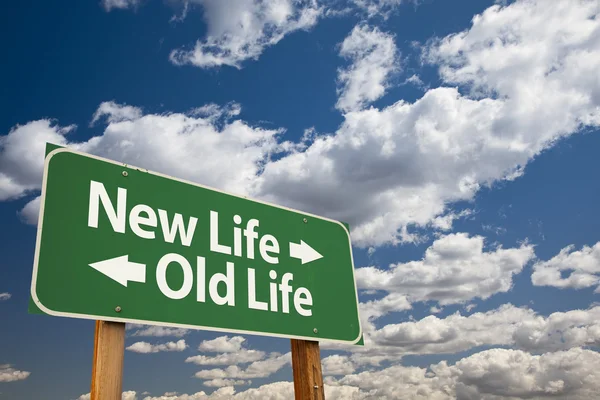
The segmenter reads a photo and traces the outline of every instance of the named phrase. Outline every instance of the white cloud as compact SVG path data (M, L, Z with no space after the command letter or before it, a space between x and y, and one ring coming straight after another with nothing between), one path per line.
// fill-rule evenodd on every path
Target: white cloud
M247 340L241 336L228 337L230 336L222 336L216 338L212 340L206 340L201 343L198 348L200 351L225 353L230 352L237 352L241 350L243 343Z
M411 2L417 3L419 1L417 0L353 0L354 4L360 9L366 12L367 16L370 17L380 16L386 19L390 16L390 14L396 10L402 3Z
M345 375L353 373L355 371L355 367L354 363L350 360L348 356L340 355L335 354L324 358L321 360L322 364L322 372L324 376L331 375Z
M256 60L266 48L276 44L288 34L298 30L306 30L315 25L322 11L315 0L277 0L273 1L257 0L190 0L185 3L200 3L204 10L204 17L208 31L205 39L197 41L193 49L179 49L172 52L169 59L176 64L189 64L205 68L227 65L240 68L243 61L250 59Z
M596 367L600 362L600 353L579 348L533 356L525 351L495 348L483 351L464 358L451 365L443 361L425 368L396 365L381 369L349 374L340 378L327 377L325 384L325 397L330 400L363 400L372 399L389 400L401 398L408 400L448 400L453 399L476 400L494 400L524 398L541 399L580 400L593 398L600 390L600 382ZM274 382L236 393L233 387L223 387L210 394L199 392L191 395L170 393L157 397L146 396L143 400L219 400L223 399L246 400L282 400L294 398L293 382Z
M538 316L531 318L524 319L514 332L512 338L516 347L532 352L539 352L561 350L582 346L600 346L600 307L596 306L586 310L573 310L565 312L555 312L546 317Z
M199 355L187 358L185 362L193 363L200 365L227 365L242 364L262 360L265 356L265 351L242 349L235 352L227 353L223 353L216 356L211 356Z
M450 366L444 361L426 368L395 366L376 371L367 371L352 375L348 375L338 380L332 379L327 380L330 385L337 384L361 388L358 399L444 399L482 399L493 400L521 398L550 399L590 399L600 390L600 386L595 368L600 359L600 354L593 351L576 348L568 351L552 353L535 356L519 350L495 349L487 350L467 357Z
M600 68L599 19L593 2L557 0L552 8L542 1L515 2L505 7L494 5L474 19L470 29L427 44L424 60L440 65L440 73L445 82L459 87L442 87L430 89L415 103L400 101L382 109L373 108L345 113L343 123L334 134L319 136L307 148L277 143L277 131L251 127L239 120L214 124L210 119L178 113L164 115L148 114L134 120L110 123L103 135L84 143L70 145L118 160L242 194L246 194L347 222L353 227L353 244L367 246L418 240L419 236L409 229L429 226L436 217L445 215L452 202L472 199L481 187L505 179L515 179L531 159L560 139L585 127L600 125L600 82L593 78ZM6 200L39 188L42 168L44 134L65 143L66 136L44 120L17 127L0 141L0 198ZM223 2L212 2L212 6L223 21L215 37L224 32L231 12ZM270 154L285 149L291 153L271 162ZM229 168L232 158L240 168ZM250 22L254 19L252 11L247 11ZM230 21L236 24L237 13Z
M0 301L3 301L8 300L13 296L10 293L6 292L2 293L0 293Z
M124 400L136 400L138 399L137 394L135 391L124 391L126 392L122 392L122 396L121 399ZM88 393L80 396L77 400L89 400L91 399L91 395L92 394Z
M73 130L75 126L60 127L53 125L51 120L38 120L22 125L17 125L6 135L0 137L0 201L18 198L29 192L40 189L43 171L46 142L64 146L67 142L66 135Z
M123 9L134 8L141 4L141 0L101 0L102 5L108 13L113 9Z
M27 371L22 371L14 369L10 364L0 364L0 382L11 382L23 380L27 379L31 373Z
M340 56L350 60L352 64L347 68L343 68L338 71L338 90L339 98L335 107L343 111L352 111L362 109L369 103L383 96L388 85L388 81L393 73L399 71L396 46L394 42L394 37L390 34L382 32L376 27L363 26L357 25L345 39L342 43L340 49Z
M395 293L397 295L406 295L410 302L435 300L443 305L464 302L477 297L485 300L496 293L511 290L513 276L521 271L526 264L534 255L533 246L524 244L517 248L504 249L500 247L484 251L484 238L480 236L470 237L462 232L443 236L435 241L426 251L422 260L392 265L389 269L384 270L373 267L358 268L356 272L357 285L363 289L377 289Z
M169 342L161 344L156 344L154 345L147 342L136 342L125 349L137 353L147 353L168 352L172 352L174 351L179 352L184 351L188 347L184 339L182 339L176 342Z
M113 123L136 120L142 117L142 111L140 108L131 106L118 104L113 101L109 101L101 103L101 104L94 114L90 125L92 126L103 117L106 117L107 123Z
M398 361L408 354L451 354L479 348L483 346L509 346L533 353L540 353L550 351L565 350L575 347L600 346L600 307L595 307L585 310L573 310L566 312L556 312L548 316L542 316L527 308L505 304L496 309L464 316L458 311L443 318L431 315L420 320L384 325L378 328L375 323L376 318L365 313L361 305L361 317L363 321L365 347L359 347L324 343L322 347L351 353L347 356L355 367L367 365L377 366L384 361Z
M600 353L576 348L564 352L548 353L537 357L518 350L494 349L475 354L457 362L455 366L451 367L452 372L458 375L456 379L456 393L458 398L471 399L478 399L490 395L502 398L571 399L591 399L600 391L597 369L594 367L600 363Z
M346 113L344 122L334 135L318 137L307 150L268 164L259 180L259 192L273 201L349 222L353 229L354 244L365 246L403 241L407 226L425 226L446 210L448 204L461 200L470 200L481 187L505 179L515 179L531 159L563 137L570 135L585 126L598 126L600 122L600 81L595 79L595 71L600 70L599 18L594 18L598 8L592 2L566 0L549 7L545 1L516 2L506 7L495 5L476 18L469 30L431 42L425 50L426 61L440 65L440 73L445 82L474 90L466 96L457 87L441 87L428 90L421 98L413 103L401 101L382 109L370 109Z
M560 288L570 288L577 289L596 286L600 283L600 241L592 247L583 246L581 250L575 251L575 246L571 245L564 248L554 257L549 260L536 263L533 268L534 270L531 277L532 283L537 286L552 286ZM565 277L562 277L562 272L569 274Z
M158 326L147 326L146 328L135 331L131 336L138 337L183 337L189 333L188 329L177 328L173 328Z
M436 306L432 306L431 308L430 306L430 313L435 314L437 314L441 312L442 310L443 312L443 308L440 308Z
M243 380L225 379L214 379L203 382L203 386L204 385L208 387L218 387L235 386L239 386L248 385L252 382L250 381Z
M282 130L268 130L252 127L239 120L230 120L236 114L234 106L229 105L226 109L214 108L200 116L194 116L194 111L188 114L175 113L142 115L131 111L131 107L102 103L99 108L99 113L107 116L108 125L102 135L94 137L85 142L69 142L66 136L74 127L59 127L46 120L35 121L14 128L5 136L0 136L0 201L15 199L34 191L39 191L41 186L46 142L67 146L86 152L193 181L239 194L248 194L254 181L262 166L273 153L284 150L289 143L278 143L276 136L280 134ZM39 208L39 200L34 200L20 213L26 220L34 220ZM230 168L232 159L236 159L236 168Z
M41 197L37 196L26 204L23 209L18 212L20 219L25 223L31 225L37 225L39 219L39 215L41 203Z
M207 369L199 371L195 375L197 378L210 380L215 379L242 379L265 378L278 371L285 366L291 364L291 353L287 353L283 355L276 353L272 353L267 359L260 361L256 361L252 363L244 369L241 368L236 365L232 365L224 369Z

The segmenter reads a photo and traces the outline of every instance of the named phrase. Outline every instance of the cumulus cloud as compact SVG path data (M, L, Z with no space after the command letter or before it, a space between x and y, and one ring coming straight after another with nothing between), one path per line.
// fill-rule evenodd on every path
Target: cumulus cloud
M0 293L0 301L4 301L8 300L13 296L10 293L6 292L2 293Z
M103 134L84 143L68 143L74 147L135 165L348 222L353 228L353 243L360 247L414 241L419 238L412 230L430 226L437 217L446 215L453 202L472 199L481 187L506 179L516 179L532 159L560 139L587 127L600 125L600 82L593 77L600 68L600 20L595 2L558 0L552 8L543 1L518 1L506 6L496 4L474 18L468 30L430 41L424 48L423 60L438 66L443 83L454 86L433 88L412 104L402 100L381 109L372 108L346 113L339 129L331 135L318 136L309 144L279 143L277 136L282 131L257 128L229 116L221 116L221 125L206 117L177 113L161 115L148 114L127 121L112 107L105 106L108 125ZM0 140L0 200L13 199L40 188L44 140L67 144L66 129L42 120L18 126ZM220 37L230 20L234 30L242 29L242 37L252 38L224 1L209 4L225 22L209 36ZM280 5L282 20L292 20L302 7L296 3L276 2L268 6ZM253 3L250 11L239 8L249 21L254 21L254 6L267 7L262 3ZM270 155L284 150L289 151L276 159ZM440 221L439 226L449 229L448 221ZM228 168L233 158L238 168ZM109 122L112 114L119 122Z
M228 337L230 336L222 336L216 338L212 340L206 340L201 343L198 348L200 351L211 352L221 352L219 353L237 352L241 350L243 343L247 340L241 336Z
M377 328L374 317L363 323L365 347L361 347L332 344L324 344L323 349L334 349L350 353L346 357L356 368L366 365L378 366L384 361L398 361L408 354L452 354L488 346L508 346L537 354L550 351L565 350L576 347L592 347L600 345L600 307L593 307L586 310L575 310L553 313L548 316L543 316L528 308L505 304L493 310L475 313L465 316L458 311L443 318L431 315L419 320L388 324Z
M423 60L438 66L443 82L459 87L441 87L430 89L414 103L400 101L382 109L370 109L346 113L344 122L335 134L317 138L308 149L268 164L259 179L261 192L272 200L349 222L354 227L353 238L357 245L365 246L404 241L407 226L425 226L446 210L447 204L461 200L470 200L481 187L505 179L514 179L520 175L529 161L558 140L580 130L584 126L598 126L600 122L600 84L594 74L600 67L599 24L595 2L566 0L549 7L545 1L515 2L507 6L494 5L475 18L469 30L431 41L425 48Z
M126 391L122 393L122 395L121 399L124 400L138 400L137 393L138 392L132 391ZM91 399L91 395L92 394L88 393L80 396L77 400L89 400Z
M324 358L321 360L322 364L323 374L324 376L331 375L345 375L353 373L355 371L355 367L354 363L350 360L348 356L339 355L335 354Z
M465 302L476 297L486 299L496 293L508 291L512 286L512 280L534 256L533 246L524 244L517 248L506 249L499 247L484 251L484 237L478 236L469 237L466 233L457 233L443 236L436 240L426 251L422 260L396 264L385 270L373 267L357 268L356 275L358 288L383 290L399 295L406 295L410 302L436 300L442 305Z
M26 204L23 209L18 212L18 215L23 222L30 225L37 225L39 218L40 209L41 203L41 197L37 196Z
M38 120L22 125L18 125L11 129L8 134L0 137L0 201L16 199L32 191L40 189L42 181L45 147L46 142L62 145L67 143L66 135L73 130L75 126L60 127L55 125L49 120Z
M552 286L560 288L568 288L577 289L596 286L598 292L598 285L600 282L600 241L591 247L587 246L583 246L581 250L575 250L575 246L571 245L564 248L554 257L547 261L542 261L535 264L533 268L534 270L531 277L532 283L537 286ZM563 277L563 273L567 273L567 276Z
M593 351L576 348L567 351L534 355L518 350L494 349L483 351L462 359L451 367L444 361L426 368L395 366L375 371L365 371L358 374L348 375L338 380L329 379L327 383L360 387L359 399L375 398L380 399L493 399L524 398L549 399L587 399L593 397L600 387L594 365L600 361L600 354Z
M104 8L107 12L111 11L113 9L123 9L134 8L141 4L141 0L102 0L101 3Z
M493 400L522 398L574 400L592 399L600 389L600 381L596 367L600 362L600 353L579 348L535 355L519 350L494 348L470 355L451 365L444 361L423 368L398 365L346 375L339 378L327 377L325 384L325 398L333 400L362 400L373 399L390 400L400 398L410 400L425 400L478 399ZM238 392L231 386L221 388L208 395L204 391L193 394L181 394L169 393L156 397L146 396L143 400L219 400L223 399L246 400L278 400L294 398L293 382L275 382Z
M209 380L216 379L242 379L265 378L278 371L285 366L291 364L291 353L287 353L282 355L278 353L271 353L267 359L253 362L244 369L241 368L236 365L232 365L224 369L207 369L199 371L195 375L196 378Z
M450 368L453 373L458 375L456 379L456 393L458 398L473 399L479 399L488 396L497 396L503 398L512 398L586 399L593 398L600 389L598 372L593 366L600 362L600 354L593 351L576 348L571 350L534 356L520 350L494 349L475 354L460 361Z
M315 0L278 0L274 1L254 0L187 0L185 4L197 3L202 5L204 12L204 18L207 25L207 36L202 40L198 40L192 49L178 49L173 51L170 56L172 62L179 65L189 64L204 68L216 67L226 65L241 68L242 62L249 59L257 59L267 47L275 45L287 35L295 31L309 29L315 25L322 11Z
M386 19L390 16L390 14L397 10L399 6L403 3L412 2L416 3L418 0L353 0L353 2L358 8L366 13L368 17L380 16Z
M242 364L261 360L266 356L264 351L243 349L233 353L223 353L216 356L211 356L199 355L187 358L185 362L201 365L227 365Z
M179 352L183 351L188 347L184 339L182 339L176 342L169 342L161 344L151 344L147 342L137 342L127 347L126 350L138 353L146 353L169 352Z
M216 387L239 386L248 385L252 382L250 381L243 380L225 379L211 379L213 380L208 380L203 382L203 386L204 385L208 387Z
M109 101L101 103L101 104L94 114L90 125L93 125L102 118L105 117L108 123L113 123L127 121L132 121L141 118L142 114L142 110L140 108L132 106L118 104L113 101ZM220 110L214 110L218 112Z
M183 337L189 333L189 329L178 328L174 328L159 326L147 326L146 328L137 330L130 336L149 337Z
M350 60L351 66L338 70L338 99L336 107L344 112L362 109L367 104L383 96L387 87L390 76L399 69L396 46L392 35L381 31L375 27L357 25L342 43L340 49L340 56Z
M255 128L239 120L230 120L236 114L231 104L225 108L212 107L201 112L196 110L186 114L178 113L142 115L129 106L102 102L95 116L104 115L108 124L103 133L84 142L69 141L67 135L74 127L59 127L49 120L39 120L16 126L6 135L0 137L0 201L15 199L31 192L37 192L41 187L46 142L69 147L140 167L153 170L240 194L248 194L259 171L272 154L283 151L289 142L278 142L277 137L282 131ZM35 199L21 212L22 218L35 223L39 207L39 199ZM237 168L230 168L230 159L235 159Z
M27 371L22 371L14 369L10 364L2 364L0 367L0 382L11 382L23 380L27 379L31 373Z

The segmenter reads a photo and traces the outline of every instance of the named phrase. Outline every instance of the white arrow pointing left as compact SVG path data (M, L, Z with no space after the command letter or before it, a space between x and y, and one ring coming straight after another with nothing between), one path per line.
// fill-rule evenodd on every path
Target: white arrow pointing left
M124 286L127 287L128 281L145 283L146 277L146 265L138 263L130 262L127 255L122 256L90 264L88 265Z

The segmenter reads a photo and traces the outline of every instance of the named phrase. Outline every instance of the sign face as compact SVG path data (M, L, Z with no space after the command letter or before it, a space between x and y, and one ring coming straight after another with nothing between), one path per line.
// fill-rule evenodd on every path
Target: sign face
M362 335L359 314L350 238L346 226L336 221L237 196L64 148L57 148L46 156L31 294L33 302L44 313L57 316L159 325L312 340L357 343Z

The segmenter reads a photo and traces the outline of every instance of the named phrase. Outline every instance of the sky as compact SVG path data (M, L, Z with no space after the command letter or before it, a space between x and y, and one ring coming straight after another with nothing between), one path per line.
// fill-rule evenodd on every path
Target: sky
M443 1L439 0L108 0L47 2L33 0L0 4L3 58L0 73L0 399L89 399L94 329L93 321L28 313L45 146L48 142L238 194L349 223L365 346L320 343L326 399L588 399L600 392L600 302L600 225L597 213L600 191L597 173L600 169L600 2L594 0ZM293 397L290 340L250 335L127 324L122 399L156 400L229 399L288 399Z

